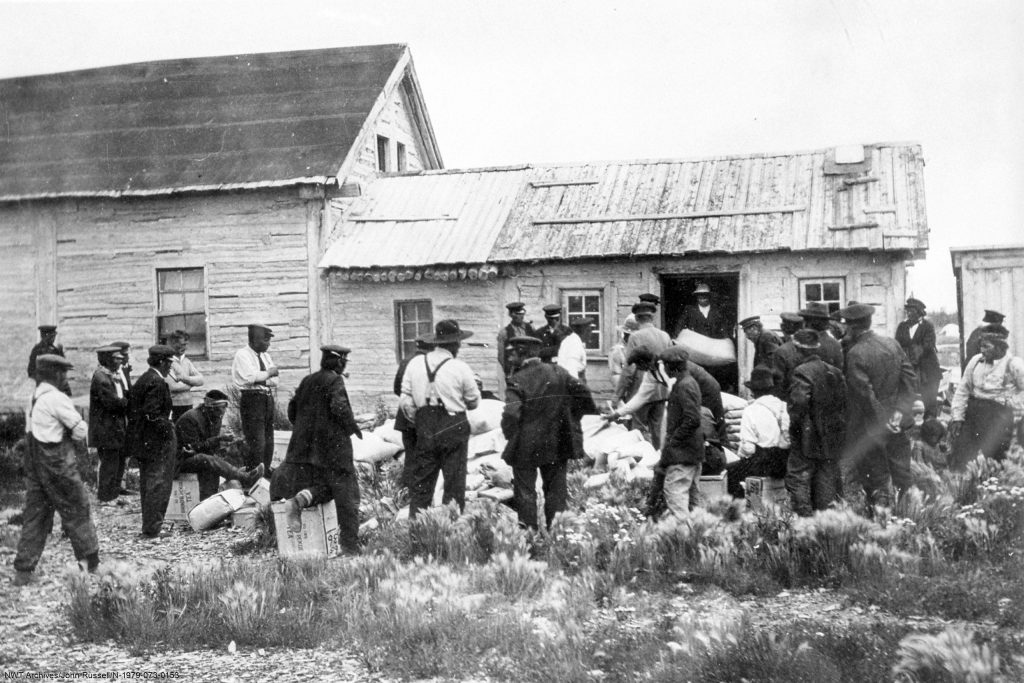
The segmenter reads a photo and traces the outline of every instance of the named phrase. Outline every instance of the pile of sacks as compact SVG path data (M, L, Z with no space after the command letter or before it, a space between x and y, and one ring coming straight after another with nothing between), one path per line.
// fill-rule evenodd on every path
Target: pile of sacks
M198 532L215 528L228 517L232 517L232 525L249 530L254 529L259 511L270 505L269 480L261 477L247 491L233 486L238 484L236 480L225 482L221 491L200 502L188 512L187 519L193 530Z
M740 428L743 412L747 405L745 400L737 396L723 392L722 396L723 408L725 412L724 416L724 420L726 424L726 441L725 446L732 451L738 451L739 447L739 436Z

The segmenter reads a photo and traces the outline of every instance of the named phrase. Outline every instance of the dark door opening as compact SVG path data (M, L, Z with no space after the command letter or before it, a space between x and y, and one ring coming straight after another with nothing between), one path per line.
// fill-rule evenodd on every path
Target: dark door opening
M736 316L739 294L739 273L717 273L713 274L661 275L663 328L675 339L683 327L684 311L687 305L697 306L695 291L699 283L707 284L711 291L711 307L718 307L724 321L712 336L732 339L735 348L736 334ZM708 367L709 372L718 379L724 391L731 393L738 393L738 365L734 363L724 366Z

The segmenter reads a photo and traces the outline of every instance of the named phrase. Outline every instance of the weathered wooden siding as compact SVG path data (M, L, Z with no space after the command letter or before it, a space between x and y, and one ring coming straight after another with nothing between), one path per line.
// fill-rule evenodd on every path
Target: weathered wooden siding
M985 309L996 310L1007 316L1003 323L1010 331L1009 343L1011 354L1024 357L1024 252L1024 245L1014 245L1005 247L957 248L952 250L953 268L958 281L958 302L962 325L962 341L966 339L975 328L981 324Z
M725 255L679 259L596 261L519 266L496 281L419 282L387 283L345 282L335 273L328 277L334 339L353 348L348 386L359 409L369 409L378 396L390 396L393 377L397 368L394 302L409 299L430 299L434 307L434 321L451 316L476 334L469 341L489 343L488 349L466 347L461 355L481 376L487 389L499 386L495 344L497 331L508 321L503 304L519 299L527 304L527 317L537 325L543 325L542 305L558 300L561 288L604 288L606 321L603 330L607 348L615 341L615 328L627 315L640 293L661 291L660 275L740 273L740 293L736 311L742 315L760 313L770 327L777 327L779 313L799 309L799 278L845 277L847 298L881 304L874 326L882 335L894 333L905 296L905 266L899 255L858 253L797 255L783 253L748 256ZM608 397L611 389L605 350L591 358L587 373L591 388L598 397ZM739 358L742 374L749 375L752 352L749 343L741 339Z
M4 209L0 225L12 232L20 225L36 225L52 217L56 242L56 320L68 357L77 365L70 375L74 394L86 393L95 362L94 348L117 338L132 342L135 372L145 370L145 349L156 341L156 268L205 267L209 358L196 363L211 388L228 382L233 353L246 343L246 324L260 319L276 329L271 354L282 369L282 388L293 388L309 369L309 277L307 245L309 203L321 201L301 199L297 189L170 198L66 201ZM36 315L31 304L9 319L4 334L20 334L35 324ZM22 248L0 256L3 273L31 268L32 260ZM13 344L18 356L5 361L4 372L24 366L35 333ZM34 234L41 241L45 230Z

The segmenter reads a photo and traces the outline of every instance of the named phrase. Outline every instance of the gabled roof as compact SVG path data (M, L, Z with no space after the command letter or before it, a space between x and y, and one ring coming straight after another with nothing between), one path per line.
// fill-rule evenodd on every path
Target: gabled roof
M468 171L438 171L412 176L386 177L373 181L341 225L339 241L323 257L320 267L358 268L553 261L587 258L656 257L703 253L870 250L922 252L928 246L923 181L923 158L919 144L885 144L866 145L860 162L837 163L834 149L786 154L758 154L689 160L632 161L547 165ZM469 186L487 177L485 189ZM438 197L452 200L436 209Z
M380 109L387 93L402 81L414 99L420 96L406 45L382 45L374 46L158 61L46 75L0 80L0 110L4 123L4 135L0 137L0 200L69 196L117 196L333 182L371 114ZM441 162L422 102L414 102L426 157Z

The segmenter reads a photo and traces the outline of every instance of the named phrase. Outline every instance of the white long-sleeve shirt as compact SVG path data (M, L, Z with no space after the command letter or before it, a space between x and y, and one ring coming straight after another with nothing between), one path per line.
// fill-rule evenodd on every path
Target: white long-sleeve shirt
M46 443L59 443L64 439L65 429L70 430L72 439L81 441L86 439L88 430L87 422L83 419L68 396L47 382L41 382L36 388L33 395L34 405L31 409L30 426L31 433L38 441Z
M981 354L974 356L969 362L964 371L963 377L955 392L951 405L952 420L961 421L965 419L967 405L969 398L987 399L1011 407L1018 416L1024 411L1024 360L1007 352L1002 358L996 360L992 363L988 363Z
M165 380L171 392L172 402L175 406L192 404L192 398L190 394L192 387L201 386L204 382L203 376L188 358L184 354L173 358L171 368Z
M586 370L587 362L586 348L580 336L574 332L563 340L559 347L556 363L563 368L573 377L578 379Z
M258 354L248 345L237 351L234 357L232 368L232 382L238 389L250 389L264 384L268 387L277 386L278 381L276 377L271 377L267 371L275 365L267 352ZM260 370L259 358L262 358L265 370Z
M463 361L454 357L447 349L437 348L422 356L413 358L408 364L403 378L401 402L404 408L418 408L427 405L429 383L424 357L435 375L434 387L443 405L451 415L476 408L481 398L472 369ZM442 361L447 360L444 365L438 369Z
M757 446L764 448L789 448L789 418L786 404L774 395L766 395L756 399L745 408L742 415L739 434L739 453L743 458L754 454Z

